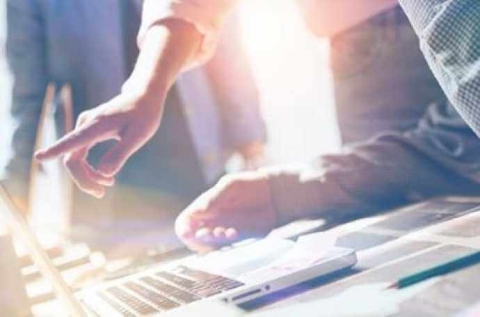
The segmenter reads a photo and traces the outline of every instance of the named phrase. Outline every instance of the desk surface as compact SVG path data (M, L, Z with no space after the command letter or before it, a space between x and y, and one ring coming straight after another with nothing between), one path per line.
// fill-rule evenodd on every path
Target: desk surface
M479 199L443 198L403 208L381 215L359 220L331 229L340 235L337 245L358 249L358 264L350 270L325 279L321 279L297 286L285 291L274 299L266 298L247 304L244 308L248 310L263 311L332 297L345 291L352 287L368 283L386 282L390 283L402 277L473 252L480 249L480 216ZM400 304L398 316L448 316L462 311L480 300L480 264L445 276L435 283Z
M328 229L339 234L337 245L357 249L358 263L353 268L329 277L322 278L290 288L274 295L251 302L242 307L248 311L267 311L300 303L306 303L333 297L355 286L371 283L384 282L391 283L402 277L470 253L480 249L480 198L456 198L452 197L433 200L381 214L345 223ZM480 264L448 275L399 304L399 311L395 316L450 316L480 301ZM321 225L323 221L315 220L291 226L297 234L314 229L324 229ZM286 235L280 230L278 235Z

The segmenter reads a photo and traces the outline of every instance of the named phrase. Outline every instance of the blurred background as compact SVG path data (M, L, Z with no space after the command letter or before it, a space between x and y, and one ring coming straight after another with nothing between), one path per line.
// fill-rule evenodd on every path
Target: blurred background
M328 66L329 46L327 40L312 39L312 35L307 30L293 0L275 0L274 7L271 0L244 0L241 4L242 34L245 47L250 59L260 93L262 112L267 125L268 134L267 155L269 164L283 164L304 160L320 154L338 149L339 141L336 125L330 74ZM53 190L42 191L42 199L38 201L33 218L35 223L43 226L54 227L66 221L66 215L62 214L62 203L58 196L59 176L57 162L53 162L45 167L49 176L41 179L39 188L48 188ZM4 136L9 124L4 117L8 101L8 88L10 84L4 53L5 31L5 14L6 0L0 0L0 66L0 137ZM4 158L5 140L0 139L0 161ZM50 216L44 217L47 210Z
M275 0L275 7L270 0L243 1L241 9L244 45L249 55L260 90L262 109L267 124L269 141L268 145L269 157L272 163L286 163L303 159L337 149L340 143L337 134L329 67L328 66L328 41L319 39L308 32L293 0Z

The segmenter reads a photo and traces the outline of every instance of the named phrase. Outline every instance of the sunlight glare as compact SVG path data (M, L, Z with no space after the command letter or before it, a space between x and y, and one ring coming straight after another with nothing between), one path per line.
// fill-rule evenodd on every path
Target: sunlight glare
M283 163L302 160L339 148L339 141L333 105L332 88L328 63L328 41L316 38L308 32L294 1L288 0L245 0L241 6L241 16L243 39L259 87L263 113L267 124L269 136L268 150L272 163Z

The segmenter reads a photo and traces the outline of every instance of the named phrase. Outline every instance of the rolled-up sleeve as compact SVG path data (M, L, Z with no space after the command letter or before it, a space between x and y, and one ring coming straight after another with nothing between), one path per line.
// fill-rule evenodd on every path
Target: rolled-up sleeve
M399 0L420 39L420 46L428 62L440 84L454 106L479 137L480 135L480 9L480 1L476 0Z
M235 5L238 0L146 0L144 3L142 23L138 39L140 47L148 29L154 25L169 19L179 19L193 24L200 33L204 36L202 44L199 50L193 60L193 63L200 64L204 62L212 55L217 43L222 24L228 14Z

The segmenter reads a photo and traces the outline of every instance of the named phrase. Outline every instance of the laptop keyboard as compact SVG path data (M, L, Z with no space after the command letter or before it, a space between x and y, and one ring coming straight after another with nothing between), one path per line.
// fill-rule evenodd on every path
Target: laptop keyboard
M108 288L107 292L112 295L129 308L130 308L137 313L141 315L145 315L152 314L158 311L158 310L136 297L131 295L127 292L118 287Z
M181 266L172 270L159 272L109 288L104 292L97 292L98 297L106 303L120 315L129 317L133 316L146 315L167 311L176 307L194 302L244 285L243 283L221 276ZM95 307L88 307L91 309L95 311Z
M118 312L124 316L129 317L134 317L135 315L131 313L125 308L123 307L112 299L107 296L105 295L107 294L99 293L99 297L105 301Z
M146 284L154 288L158 291L173 299L175 301L182 304L187 304L201 299L195 295L183 290L178 288L149 277L142 279L141 280Z

